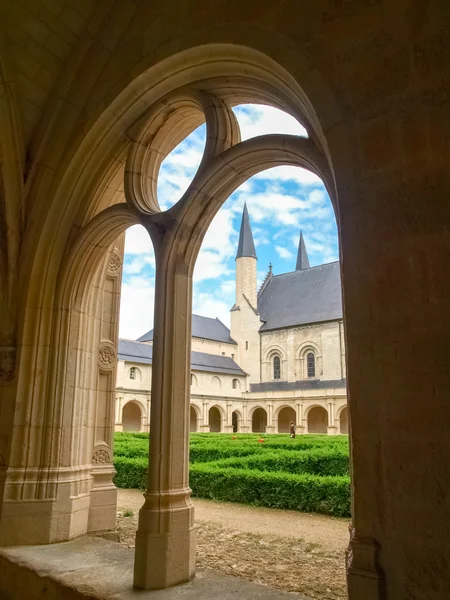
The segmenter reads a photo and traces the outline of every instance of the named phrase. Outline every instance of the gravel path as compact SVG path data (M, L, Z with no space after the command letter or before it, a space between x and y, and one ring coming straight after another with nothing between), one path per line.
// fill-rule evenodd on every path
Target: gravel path
M194 499L197 528L197 550L196 563L198 568L211 569L274 588L300 593L312 600L343 600L347 598L345 580L344 551L348 538L348 520L291 511L252 507L231 503L216 502L208 500ZM136 490L119 489L116 530L121 543L129 547L134 547L139 511L143 503L142 493Z
M344 553L349 538L348 527L349 521L345 519L339 519L311 513L254 507L232 503L226 503L194 498L196 523L212 522L224 528L262 535L272 535L300 539L307 543L323 547L332 552ZM118 511L128 510L137 513L143 504L143 495L139 490L129 489L118 489Z

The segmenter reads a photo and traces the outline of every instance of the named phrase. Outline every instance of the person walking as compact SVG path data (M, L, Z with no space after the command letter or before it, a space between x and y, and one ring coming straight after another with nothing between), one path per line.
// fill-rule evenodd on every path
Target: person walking
M295 438L296 434L296 430L294 422L291 421L290 424L290 436L291 438Z

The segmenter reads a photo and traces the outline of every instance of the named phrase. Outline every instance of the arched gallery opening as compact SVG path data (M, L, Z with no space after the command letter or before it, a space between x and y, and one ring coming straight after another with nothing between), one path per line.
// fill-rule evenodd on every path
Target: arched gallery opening
M265 433L267 424L267 414L265 410L261 408L257 408L253 413L252 418L252 432L259 433Z
M327 433L328 418L328 414L325 408L319 407L313 407L308 414L308 433L323 434Z
M294 409L290 407L285 407L280 410L278 417L278 433L289 433L290 429L290 422L296 423L296 413Z
M217 407L213 407L209 409L209 420L210 432L221 432L221 415L219 410Z
M196 432L197 430L197 414L195 409L191 404L190 411L190 432Z
M141 431L141 410L139 406L136 402L130 401L124 405L123 410L122 417L123 431L128 432L137 432Z
M236 410L232 414L232 425L233 433L237 433L239 430L239 415Z
M347 434L349 433L348 420L348 408L344 407L341 412L340 415L340 433L343 434Z

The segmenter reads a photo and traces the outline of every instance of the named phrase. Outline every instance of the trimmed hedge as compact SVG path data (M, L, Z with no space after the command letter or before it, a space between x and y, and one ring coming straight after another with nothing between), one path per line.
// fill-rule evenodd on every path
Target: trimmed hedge
M296 452L281 450L277 452L267 452L241 457L234 457L208 463L210 466L214 466L220 468L232 468L263 471L278 472L285 472L295 474L300 474L305 473L313 475L326 476L340 476L349 475L349 454L342 451L333 449L315 448L314 449Z
M263 472L240 469L227 469L215 468L205 464L191 465L190 476L190 486L195 496L217 500L243 503L252 505L321 513L341 517L346 517L350 515L350 480L348 476L324 477L305 474L299 475L287 473Z
M190 484L194 495L199 497L271 507L316 512L345 517L350 514L350 492L348 439L344 437L332 437L317 435L299 436L293 440L284 435L239 434L235 435L215 434L191 434L190 447ZM147 481L149 435L145 433L119 433L115 435L114 462L117 473L114 480L117 487L145 489Z
M120 488L135 488L145 490L147 485L148 458L137 457L129 458L121 456L114 457L114 466L116 470L116 474L114 478L115 485Z

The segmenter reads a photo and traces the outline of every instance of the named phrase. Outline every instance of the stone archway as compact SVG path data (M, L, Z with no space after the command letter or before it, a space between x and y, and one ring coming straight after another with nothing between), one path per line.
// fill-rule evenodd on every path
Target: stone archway
M326 409L322 407L317 406L310 409L308 413L308 433L323 434L327 434L328 418L328 414Z
M290 429L290 423L292 422L296 423L296 411L291 407L284 407L279 411L278 416L278 433L289 433Z
M341 411L340 414L340 433L343 434L348 434L349 432L348 410L347 406L346 405Z
M137 432L141 431L141 423L142 411L138 403L133 401L128 401L124 406L122 412L122 423L124 432Z
M190 409L190 432L192 433L197 431L197 412L195 408L191 404Z
M209 409L209 420L210 432L214 432L219 433L222 429L222 417L219 409L214 406Z
M263 408L258 408L253 411L252 417L252 432L257 433L265 433L267 425L267 413Z

